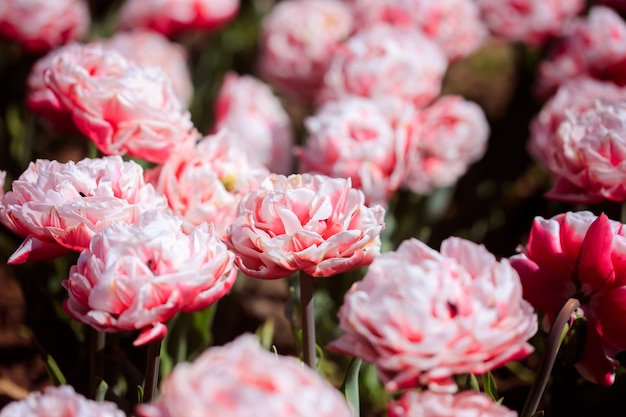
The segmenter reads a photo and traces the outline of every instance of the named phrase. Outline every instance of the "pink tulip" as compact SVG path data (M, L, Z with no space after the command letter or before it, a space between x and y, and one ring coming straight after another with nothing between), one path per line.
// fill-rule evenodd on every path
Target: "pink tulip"
M322 82L325 73L339 43L348 37L352 30L353 18L348 7L341 2L333 0L287 0L276 4L263 21L260 42L259 70L262 77L277 88L281 93L294 99L311 102Z
M58 46L80 39L87 33L90 23L89 8L84 0L3 0L0 5L0 36L16 41L28 51L39 53L46 52Z
M98 402L90 400L75 392L71 386L67 385L56 387L47 387L41 392L34 392L30 394L24 399L10 403L0 410L0 417L116 417L124 417L127 415L113 403L108 401L102 402Z
M336 177L350 178L354 187L358 188L364 193L367 204L387 204L388 200L399 187L404 175L404 156L406 152L406 137L394 125L394 120L381 109L371 100L358 97L352 97L336 102L330 102L321 107L314 116L308 118L305 123L309 136L304 147L296 151L301 163L300 168L301 172L311 172Z
M588 76L604 80L610 80L620 85L626 85L626 22L613 10L603 6L596 6L591 8L587 17L577 19L565 27L563 38L552 51L548 59L541 63L538 70L538 82L537 89L540 95L546 96L551 94L565 81L571 78L583 76Z
M585 4L584 0L476 0L484 21L491 31L497 36L514 41L520 41L535 45L541 45L552 37L560 34L565 25L583 10Z
M174 36L183 32L196 29L206 31L214 30L234 18L239 9L240 1L236 0L126 0L121 8L119 17L120 27L125 30L132 29L150 29L161 33L166 36Z
M96 44L74 45L58 54L44 72L44 81L71 115L77 128L97 145L99 150L108 155L128 155L159 163L163 162L180 143L192 139L195 135L189 114L177 98L167 75L157 67L142 68L115 52Z
M0 187L0 222L14 233L26 239L8 261L12 264L53 258L70 250L81 251L87 248L93 235L113 222L134 223L143 212L154 209L165 209L168 205L163 198L157 196L152 186L144 183L142 167L133 162L125 162L119 157L107 157L99 159L85 159L77 163L71 162L63 164L55 161L41 160L31 163L25 172L12 183L12 190L4 194ZM0 183L4 184L5 173L0 171Z
M531 123L531 137L528 145L529 151L534 158L549 171L556 170L558 165L555 156L563 152L555 149L556 138L562 123L570 117L577 117L595 106L599 102L610 103L626 99L626 89L618 87L612 83L599 81L588 78L576 78L564 82L555 95L546 103L541 111Z
M164 323L181 311L190 312L204 309L223 296L230 290L236 278L236 269L232 267L234 256L216 236L212 228L204 224L188 233L184 232L179 218L156 211L145 213L133 226L120 223L112 224L94 236L88 249L82 252L76 265L71 268L69 278L62 283L70 297L64 304L64 308L72 317L101 331L112 332L136 329L142 331L133 344L140 345L164 338L167 331Z
M250 276L263 279L279 279L300 270L313 277L328 277L369 264L379 254L380 244L379 236L384 227L384 209L378 205L369 208L363 204L364 197L361 191L352 188L350 180L319 175L302 174L289 176L275 175L268 177L257 191L252 191L245 195L240 203L235 221L227 230L230 246L237 256L236 265L241 271Z
M187 228L197 226L204 222L214 223L217 235L222 239L226 239L226 228L234 221L238 205L242 197L249 191L257 189L270 173L259 162L249 158L237 135L222 130L217 135L207 136L196 144L189 144L176 152L161 166L146 172L146 179L155 185L157 192L165 196L173 212L184 220Z
M444 51L448 59L452 61L462 58L470 54L480 47L486 39L488 32L480 17L479 11L474 1L470 0L355 0L349 0L355 14L357 30L370 27L379 23L385 23L393 25L417 29L434 42Z
M588 381L610 386L614 381L617 362L614 357L619 351L626 350L626 341L623 323L626 318L626 233L622 224L611 220L603 214L598 217L587 211L560 214L550 219L536 217L530 232L529 243L520 253L509 260L520 275L524 291L524 298L544 314L550 324L569 297L578 298L581 304L579 311L587 320L586 341L582 359L575 366Z
M192 363L181 363L167 376L161 385L161 397L153 404L140 405L137 409L138 417L249 417L351 417L351 411L342 395L316 372L305 366L295 358L277 355L263 349L253 335L243 335L227 345L208 349Z
M489 124L481 107L458 96L444 96L429 106L413 115L408 122L407 134L408 150L406 154L406 172L402 185L416 193L427 194L435 188L453 185L467 170L470 164L482 158L486 150L490 131Z
M447 67L447 59L439 47L416 29L378 25L364 30L353 36L336 51L324 79L324 84L317 99L321 103L337 100L352 96L358 96L373 99L385 106L390 105L399 111L407 106L424 107L440 93L442 79Z
M215 131L226 128L235 134L250 157L257 159L271 171L280 174L288 174L292 172L292 158L291 153L294 142L293 130L289 116L278 99L272 92L270 88L259 80L250 76L240 76L232 72L227 74L215 102Z
M508 409L501 405L496 403L487 395L473 391L468 391L454 395L427 391L418 392L414 391L408 391L397 401L393 402L388 405L388 413L389 417L455 417L459 416L468 417L517 417L517 413Z
M528 355L534 348L526 341L537 332L537 318L530 304L523 299L519 276L506 259L499 262L483 246L458 238L450 238L442 242L440 254L416 239L405 240L395 252L387 252L374 260L363 280L357 283L346 293L344 303L339 312L340 326L344 334L328 346L331 350L360 358L375 365L382 380L389 391L425 385L438 392L456 392L453 376L468 373L485 373L510 361L520 359Z
M187 62L187 52L181 45L171 42L159 33L148 30L139 29L131 32L119 32L109 39L102 41L103 47L112 49L142 67L156 66L162 69L171 81L175 93L180 102L185 106L190 103L193 93L193 87Z

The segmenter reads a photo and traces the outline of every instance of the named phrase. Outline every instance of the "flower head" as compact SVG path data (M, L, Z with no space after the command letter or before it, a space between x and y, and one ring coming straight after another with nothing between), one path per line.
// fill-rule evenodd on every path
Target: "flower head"
M74 45L57 54L44 72L45 83L56 96L63 107L70 113L77 128L97 145L99 150L108 155L128 155L159 163L163 162L180 143L193 139L196 135L190 117L176 96L169 77L159 67L141 67L116 52L98 44Z
M384 25L378 25L366 29L349 38L334 54L328 70L324 78L324 83L318 97L320 103L336 100L352 96L367 97L399 109L408 106L423 107L440 93L442 79L447 67L447 60L440 48L417 29Z
M269 279L283 278L295 272L302 271L314 277L326 277L367 265L379 254L380 244L379 236L383 229L384 209L378 205L371 208L365 206L362 192L352 188L350 180L319 175L304 174L288 176L272 175L266 179L258 190L249 192L241 201L234 223L228 229L229 245L237 255L236 264L245 274L256 278Z
M537 331L537 319L530 304L523 299L519 276L506 260L498 262L484 247L459 238L450 238L443 241L440 254L415 239L404 241L395 252L388 252L375 259L363 280L357 283L346 293L344 303L339 312L340 326L344 334L328 346L331 350L361 358L376 365L380 377L388 390L427 385L435 391L456 391L452 376L466 373L485 373L510 361L526 357L533 349L527 341Z
M101 331L111 332L136 329L142 332L133 344L139 345L164 338L167 330L164 323L181 311L191 312L204 309L223 296L231 289L236 277L236 270L232 267L234 256L215 235L212 228L204 224L187 234L182 228L182 221L176 217L156 211L145 213L134 225L112 224L94 236L88 249L82 252L76 265L71 268L69 278L62 282L70 297L64 304L64 308L72 317Z
M272 172L280 174L288 174L292 172L292 158L291 153L294 141L292 125L289 116L281 104L279 99L274 95L268 85L251 76L240 76L235 73L230 73L226 76L215 102L216 121L215 126L216 131L226 128L235 134L250 157L258 160Z
M46 52L61 45L80 39L87 33L90 22L89 10L86 2L82 0L4 0L0 6L0 36L16 41L22 45L25 49L37 53Z
M553 320L568 298L576 298L582 303L578 312L587 319L586 341L582 359L575 365L585 378L593 382L608 385L612 384L615 378L614 371L617 364L615 357L618 351L626 350L625 326L626 321L626 231L621 223L609 220L604 214L597 217L589 211L562 213L550 219L535 217L527 246L521 249L522 253L511 258L511 264L518 272L522 281L524 296L533 306L545 314L549 323Z
M238 11L240 4L240 0L126 0L120 11L120 27L125 30L138 28L154 30L168 36L173 36L183 32L195 29L207 31L213 30L234 18Z
M353 97L342 100L327 103L320 108L317 113L306 120L306 127L309 134L305 146L296 151L301 163L300 172L312 172L335 177L350 178L354 187L359 188L364 194L368 204L377 203L386 205L389 198L399 187L404 175L404 155L407 153L405 135L401 135L395 127L392 119L371 100L359 97Z
M353 18L349 8L341 2L333 0L289 0L277 3L263 21L259 44L260 53L258 66L261 77L274 86L283 94L302 101L312 101L320 86L329 64L340 42L347 38L352 30Z
M482 393L471 391L455 394L438 393L426 390L421 392L413 391L407 392L397 401L393 402L388 405L388 411L389 417L454 417L458 416L471 417L517 417L517 413L508 409L501 405L496 403L488 396Z
M212 347L191 363L178 364L161 385L161 397L153 404L140 405L137 410L138 417L221 417L225 416L240 417L248 416L267 417L351 417L351 411L342 395L313 370L303 365L295 358L277 355L264 350L253 335L244 335L223 347Z
M149 182L153 183L158 193L166 197L172 211L183 219L188 227L197 226L204 222L213 223L219 238L226 238L226 229L234 220L239 202L247 192L257 189L269 174L268 170L257 161L248 156L237 135L224 130L214 135L207 136L196 144L189 144L179 149L162 165L146 172L146 177Z
M27 261L53 258L69 250L81 251L87 248L93 235L112 223L134 223L143 212L154 209L166 209L167 203L163 197L157 196L152 186L144 183L142 167L133 162L125 162L119 157L106 157L98 159L84 159L78 162L59 163L55 161L39 160L32 162L24 173L12 183L12 190L4 194L0 186L0 220L9 230L26 239L10 259L8 263L22 263ZM5 173L0 171L0 183L4 184Z
M41 392L32 393L22 400L10 403L3 408L0 412L0 417L57 417L61 416L66 417L124 417L127 415L112 402L98 402L90 400L75 392L71 386L67 385L57 387L47 387Z

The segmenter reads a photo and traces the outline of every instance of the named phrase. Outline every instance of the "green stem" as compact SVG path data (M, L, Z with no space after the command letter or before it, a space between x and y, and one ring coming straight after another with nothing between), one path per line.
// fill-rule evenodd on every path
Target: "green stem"
M160 360L161 340L149 342L148 347L145 377L144 394L143 401L147 403L152 401L156 396L157 387L158 383Z
M302 271L300 273L300 294L302 325L302 335L303 357L304 362L311 368L316 369L316 339L315 328L314 305L313 295L314 291L313 286L313 282L314 278Z
M621 223L626 223L626 201L623 201L621 205L621 210L620 217Z
M535 413L546 387L549 377L557 356L561 341L561 337L564 329L573 313L580 307L580 302L574 298L570 298L566 302L558 314L553 324L549 334L544 355L539 366L538 372L520 417L530 417Z

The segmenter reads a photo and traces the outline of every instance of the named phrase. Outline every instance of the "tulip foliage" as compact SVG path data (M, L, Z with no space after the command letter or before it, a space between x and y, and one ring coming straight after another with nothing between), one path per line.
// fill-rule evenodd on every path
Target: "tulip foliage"
M0 362L1 416L70 417L356 416L395 417L611 415L622 409L626 337L626 2L618 0L119 0L5 0L0 2L0 233L0 347L9 353Z

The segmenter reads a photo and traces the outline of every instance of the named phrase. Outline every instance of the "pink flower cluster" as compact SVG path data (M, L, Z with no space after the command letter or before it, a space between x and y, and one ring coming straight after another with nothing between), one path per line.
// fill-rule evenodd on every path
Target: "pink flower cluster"
M66 417L124 417L127 415L112 402L98 402L90 400L75 392L71 386L67 385L56 387L47 387L41 392L35 392L30 394L22 400L13 402L5 406L0 412L0 417L57 417L61 416Z
M138 28L154 30L166 36L173 36L185 31L194 29L205 30L213 30L233 18L239 10L239 0L126 0L121 8L119 19L120 28L125 30Z
M548 59L542 62L538 69L537 92L544 97L553 93L563 81L573 78L584 76L613 81L619 85L626 85L626 22L613 10L603 6L594 6L585 18L580 18L568 25L559 44L553 49Z
M377 105L376 101L355 97L328 103L320 108L316 114L306 120L306 126L309 134L305 146L296 150L302 172L312 172L332 176L351 178L355 187L360 188L365 195L368 204L378 203L386 205L393 193L403 186L416 193L429 194L434 188L452 185L465 172L470 164L481 158L485 151L489 134L489 126L482 110L479 106L458 96L444 96L423 109L406 111L397 116L387 108Z
M177 365L161 384L161 397L153 404L140 405L137 410L138 417L232 416L237 417L252 416L269 417L351 417L352 413L341 393L329 384L313 370L304 366L295 358L277 355L264 350L253 335L244 335L224 346L212 348L206 351L192 363L184 363Z
M164 323L181 311L191 312L204 309L223 296L231 289L236 278L236 271L233 267L233 255L217 237L212 228L205 224L187 233L183 231L181 219L156 211L151 211L142 215L138 221L131 225L119 223L112 224L95 235L91 241L89 249L82 252L76 265L71 268L69 276L63 283L70 297L64 304L64 308L72 317L101 331L111 332L136 329L142 331L133 344L140 345L164 338L167 331Z
M236 265L241 271L250 276L265 279L276 279L285 277L295 272L302 271L314 277L327 277L370 264L379 251L381 243L379 236L383 229L384 209L380 206L368 207L364 205L364 196L359 190L352 188L350 179L332 178L319 175L302 174L289 176L271 175L263 182L258 190L250 192L244 196L238 208L237 216L227 232L230 247L237 254Z
M39 53L46 52L56 47L82 38L87 32L90 22L89 10L86 2L82 0L3 0L0 4L0 36L16 41L28 51Z
M362 358L376 365L379 376L389 391L425 385L435 391L456 391L453 375L469 373L485 373L508 362L527 356L534 348L526 341L537 332L537 319L530 304L522 298L522 288L518 274L506 260L498 261L483 247L459 238L450 238L443 241L440 254L416 239L404 241L396 251L384 253L374 260L363 280L357 283L346 293L344 303L339 312L340 326L344 334L328 346L330 350Z
M107 157L100 159L85 159L78 162L59 163L55 161L41 160L31 163L26 171L12 183L12 190L5 194L0 186L0 222L17 235L25 238L24 242L10 258L9 263L21 263L34 260L50 259L70 250L80 251L87 248L93 235L112 223L134 223L143 212L155 209L166 209L166 200L156 195L152 186L144 183L142 167L133 162L125 162L119 157ZM5 173L0 171L0 182L4 185Z
M508 409L501 405L496 403L488 396L484 394L471 391L455 394L437 393L430 391L424 391L420 392L412 391L404 393L398 401L390 403L388 407L388 413L389 417L455 417L459 416L470 417L517 417L517 413Z
M204 222L213 223L219 238L226 238L226 228L234 221L238 205L242 197L249 191L256 190L270 173L258 162L248 156L244 148L239 142L239 137L226 131L222 131L215 135L205 137L196 144L190 143L174 152L163 165L146 172L146 179L154 185L158 193L166 197L170 207L174 213L184 219L187 228L192 228Z
M55 95L49 107L69 113L76 127L86 136L105 154L134 156L158 163L163 162L180 143L191 139L194 133L190 117L174 93L171 82L165 73L158 67L140 67L116 52L97 44L85 45L71 45L50 58L49 66L43 70L45 86ZM53 97L47 94L42 97ZM40 100L39 105L45 106Z
M536 217L531 230L528 245L521 249L522 253L511 258L511 264L520 274L525 298L551 322L568 298L573 297L579 299L581 306L578 313L587 319L587 326L583 356L576 366L583 376L593 382L610 386L615 378L615 369L618 363L615 357L617 353L626 349L626 337L624 337L623 324L626 318L626 231L623 224L610 220L603 214L597 217L589 211L560 214L550 219Z
M441 48L449 60L453 61L469 55L481 46L487 37L487 30L481 19L478 7L474 0L441 0L437 1L423 0L348 0L355 14L356 24L359 31L381 23L402 27L417 29Z
M268 85L251 76L240 76L232 72L227 74L215 102L215 131L226 128L235 134L250 158L258 160L272 172L285 175L292 172L292 148L294 143L293 130L289 116L281 104L279 99L274 95Z
M547 196L564 201L586 203L594 203L607 199L615 201L626 201L626 192L623 177L626 166L626 141L623 134L626 115L624 108L626 101L626 89L620 88L611 83L582 78L565 82L547 103L531 125L530 152L553 176L554 184Z

